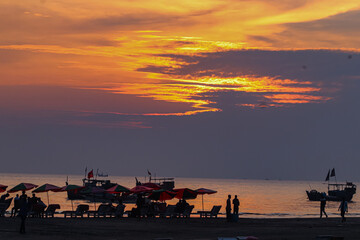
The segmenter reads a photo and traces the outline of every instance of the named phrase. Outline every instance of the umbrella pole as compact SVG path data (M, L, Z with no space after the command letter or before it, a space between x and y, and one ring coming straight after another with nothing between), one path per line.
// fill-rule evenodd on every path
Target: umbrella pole
M74 211L73 208L73 200L71 200L72 210L73 211Z
M47 195L48 205L49 207L49 195L47 191Z
M203 193L202 196L202 211L204 211L204 206Z

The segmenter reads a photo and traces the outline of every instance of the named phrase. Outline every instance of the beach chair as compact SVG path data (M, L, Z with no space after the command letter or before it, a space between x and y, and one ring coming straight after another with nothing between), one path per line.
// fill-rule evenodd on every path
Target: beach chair
M119 204L116 208L114 212L113 211L113 216L117 218L119 218L123 217L124 212L125 208L125 205L121 204Z
M31 209L31 211L27 214L31 217L42 217L44 214L46 207L46 205L36 204L34 204Z
M65 219L68 216L73 217L77 218L75 217L79 216L83 217L85 213L87 213L89 209L89 205L81 204L79 205L78 205L75 211L65 211L63 212L64 216Z
M217 218L217 214L218 215L221 208L221 206L212 206L214 207L210 210L212 211L197 211L199 212L196 212L200 214L200 218L205 217L205 218L210 217L210 218L214 217Z
M48 218L49 217L54 217L54 215L57 209L60 209L60 205L58 204L50 204L47 208L44 213L44 217Z
M4 217L6 212L7 206L8 205L4 203L0 203L0 217Z
M161 213L160 212L160 217L165 217L163 218L169 217L171 218L175 216L176 215L175 210L176 210L176 206L174 205L168 205L166 208L165 212Z
M180 217L184 217L186 218L190 217L191 214L193 209L194 209L194 205L189 205L191 206L186 206L185 210L184 211L180 216Z
M112 216L115 210L116 209L112 207L107 204L102 204L98 207L97 211L88 211L87 213L89 218L92 214L93 216L94 217L103 217Z

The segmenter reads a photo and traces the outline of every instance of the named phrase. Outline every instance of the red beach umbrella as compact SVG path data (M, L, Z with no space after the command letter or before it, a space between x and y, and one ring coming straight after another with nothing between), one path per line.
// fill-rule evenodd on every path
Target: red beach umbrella
M0 184L0 192L2 192L6 191L6 189L8 186Z
M160 190L154 190L148 197L149 199L159 201L171 200L172 199L177 195L175 194L177 193L162 189Z
M47 194L48 206L49 204L49 196L48 192L50 191L54 191L55 192L59 190L61 188L54 185L49 184L45 184L41 186L32 191L33 193L37 193L46 192Z
M113 194L125 192L130 192L130 189L127 188L123 186L117 184L117 185L114 186L106 190L107 193Z
M63 187L62 187L55 191L59 192L68 191L72 191L76 192L79 191L79 190L84 188L83 186L73 185L67 185ZM73 201L71 199L72 208L72 212L73 210Z
M148 187L142 186L137 186L129 190L133 193L137 194L141 193L145 193L152 192L153 190L153 189Z
M176 194L175 198L182 199L195 199L197 196L197 192L188 188L181 188L180 189L176 189L172 190L177 193Z
M32 189L38 186L30 183L21 183L17 185L8 191L9 193L13 193L19 191L27 191Z
M217 193L217 191L209 189L204 188L200 188L196 190L197 193L201 195L202 195L202 210L204 210L204 203L203 198L204 194L213 194Z
M53 185L49 184L45 184L41 186L32 191L33 192L37 193L44 192L52 191L56 191L60 189L60 187Z
M149 183L145 183L140 186L143 186L148 187L153 189L158 190L162 188L157 184L155 183L147 182Z
M81 189L85 187L82 186L74 185L68 185L64 186L60 188L57 190L56 191L56 192L71 191L76 191Z

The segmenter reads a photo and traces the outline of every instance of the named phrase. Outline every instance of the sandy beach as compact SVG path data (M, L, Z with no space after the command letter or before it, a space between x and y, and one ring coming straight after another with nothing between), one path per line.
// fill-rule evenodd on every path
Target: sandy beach
M27 232L24 236L18 233L20 219L16 218L0 218L0 239L97 239L125 239L132 240L166 238L177 239L196 239L200 240L211 239L216 239L220 237L255 236L261 239L315 239L320 235L331 235L348 239L360 239L360 218L349 218L347 222L342 225L339 218L319 219L241 219L236 223L228 223L223 219L201 219L197 218L185 219L130 219L126 218L120 219L89 218L79 219L65 219L61 218L45 219L31 218L27 220Z

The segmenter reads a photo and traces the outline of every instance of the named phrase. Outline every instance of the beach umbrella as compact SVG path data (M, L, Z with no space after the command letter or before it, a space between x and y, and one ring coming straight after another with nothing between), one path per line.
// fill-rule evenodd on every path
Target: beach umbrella
M192 190L188 188L181 188L180 189L176 189L172 190L177 193L176 194L175 198L182 199L195 199L197 196L197 192L194 190Z
M201 195L202 195L202 209L204 212L204 203L203 198L204 194L213 194L217 193L217 191L209 189L204 188L200 188L196 190L197 193Z
M74 191L75 193L81 189L85 188L83 186L73 185L67 185L65 186L64 186L60 188L57 190L55 191L57 192L70 191ZM72 212L73 210L73 202L71 198Z
M153 190L153 189L148 187L142 186L137 186L129 190L133 193L137 194L141 193L145 193L152 192Z
M2 192L6 191L6 189L8 186L0 184L0 192Z
M17 185L8 191L9 193L13 193L19 191L27 191L32 189L38 186L30 183L21 183Z
M95 212L96 210L96 206L95 195L97 194L101 194L105 192L106 192L105 189L99 187L93 186L89 186L87 187L86 187L80 190L80 193L83 194L92 194L93 198L94 206Z
M153 189L158 190L162 188L157 184L155 183L147 182L149 183L145 183L140 186L143 186L148 187Z
M54 191L55 192L59 190L61 188L51 184L45 184L41 186L32 191L33 193L37 193L46 192L47 194L48 206L49 204L49 196L48 192L50 191Z
M173 192L167 190L162 189L158 190L154 190L148 197L148 199L159 201L171 200L172 199L177 195L175 194L177 193Z
M127 188L123 186L116 184L116 185L106 190L107 193L113 194L126 192L130 192L130 189Z

